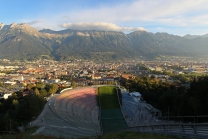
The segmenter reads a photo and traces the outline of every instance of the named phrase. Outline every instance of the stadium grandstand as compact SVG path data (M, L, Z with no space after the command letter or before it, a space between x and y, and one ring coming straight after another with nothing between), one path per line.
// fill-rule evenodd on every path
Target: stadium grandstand
M96 96L96 88L90 87L86 88L76 89L65 89L65 90L60 93L62 94L55 95L49 100L45 106L43 111L40 115L35 121L31 122L31 126L36 126L41 127L33 134L48 135L59 137L76 138L80 137L93 136L99 135L101 134L100 123L98 119L98 113L99 109L97 105Z
M165 122L164 120L158 120L156 112L160 112L159 110L155 109L150 105L143 101L139 101L134 99L125 89L122 89L114 85L108 86L102 85L100 86L95 86L79 88L72 89L70 88L62 90L60 94L56 94L51 97L47 102L42 112L36 120L31 122L30 126L39 128L34 134L43 135L47 135L59 137L72 138L76 138L94 136L98 136L104 133L114 132L117 131L134 127L149 125L154 124L161 124Z

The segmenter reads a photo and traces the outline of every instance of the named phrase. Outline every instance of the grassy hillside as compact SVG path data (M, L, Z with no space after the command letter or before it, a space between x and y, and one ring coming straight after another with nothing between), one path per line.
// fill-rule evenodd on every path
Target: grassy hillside
M95 137L91 137L81 138L84 139L178 139L180 138L169 136L160 135L154 134L145 133L131 132L120 132L116 133L106 134L104 135ZM23 133L25 134L11 135L0 135L0 139L71 139L69 138L64 138L60 137L58 138L47 136L32 136L27 133Z

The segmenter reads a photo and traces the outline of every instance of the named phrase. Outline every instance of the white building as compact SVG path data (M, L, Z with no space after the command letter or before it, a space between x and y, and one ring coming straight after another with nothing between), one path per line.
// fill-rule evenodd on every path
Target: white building
M16 82L9 81L5 81L7 82L4 82L4 84L9 85L11 86L16 84Z
M138 92L131 92L129 93L137 103L138 102L141 100L142 95Z
M4 93L0 94L0 99L4 98L2 99L9 99L7 98L13 94L11 93Z

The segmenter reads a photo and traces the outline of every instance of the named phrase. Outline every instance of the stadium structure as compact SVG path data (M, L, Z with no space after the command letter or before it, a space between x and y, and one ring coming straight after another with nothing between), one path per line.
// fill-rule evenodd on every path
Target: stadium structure
M31 122L30 125L32 127L39 127L37 131L32 135L41 135L71 138L76 138L102 135L103 133L107 133L122 130L125 128L129 128L134 127L145 125L149 125L157 123L161 123L165 121L158 120L158 116L161 116L161 112L145 102L137 98L141 95L133 95L126 90L121 88L117 86L112 85L116 90L116 94L112 100L107 95L103 95L104 97L100 94L99 88L104 86L93 86L80 88L70 89L72 88L61 90L60 94L56 94L51 97L47 102L42 112L36 120ZM116 106L111 108L100 103L104 101L108 103L116 100L117 98Z

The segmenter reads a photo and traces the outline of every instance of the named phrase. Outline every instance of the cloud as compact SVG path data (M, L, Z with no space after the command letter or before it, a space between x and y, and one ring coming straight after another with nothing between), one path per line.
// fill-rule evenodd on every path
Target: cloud
M134 28L132 27L121 27L115 24L106 22L102 22L86 23L81 22L79 23L74 23L76 24L70 23L65 23L59 26L61 26L61 27L66 29L81 30L96 30L111 31L134 31L138 30L142 31L146 31L147 30L141 27Z
M33 21L27 22L27 24L32 25L34 25L45 21L43 20L37 20Z
M103 21L113 23L117 23L132 22L142 24L150 23L154 23L167 24L176 26L193 25L198 25L205 24L201 21L199 21L195 20L193 23L191 19L195 19L199 18L199 16L207 16L208 14L208 1L206 0L182 0L184 1L178 0L137 0L139 1L135 1L132 3L119 3L118 5L114 5L110 7L108 6L103 6L92 9L84 9L70 15L71 19L71 22L101 22ZM208 25L208 21L206 24Z
M124 31L147 30L151 32L156 32L160 31L172 33L177 34L192 34L191 29L195 28L194 34L199 34L202 32L208 32L208 0L137 0L125 1L123 0L113 4L106 2L96 2L100 3L91 7L87 6L83 8L80 4L78 5L73 5L73 8L65 8L62 10L58 10L46 13L42 12L38 17L35 17L35 19L44 19L45 22L40 23L41 20L33 21L29 23L35 27L48 28L58 30L65 28L68 28L80 30L103 30ZM197 28L200 30L197 33ZM142 28L135 28L137 27L144 27ZM164 28L161 30L158 28ZM47 16L50 14L52 16Z

